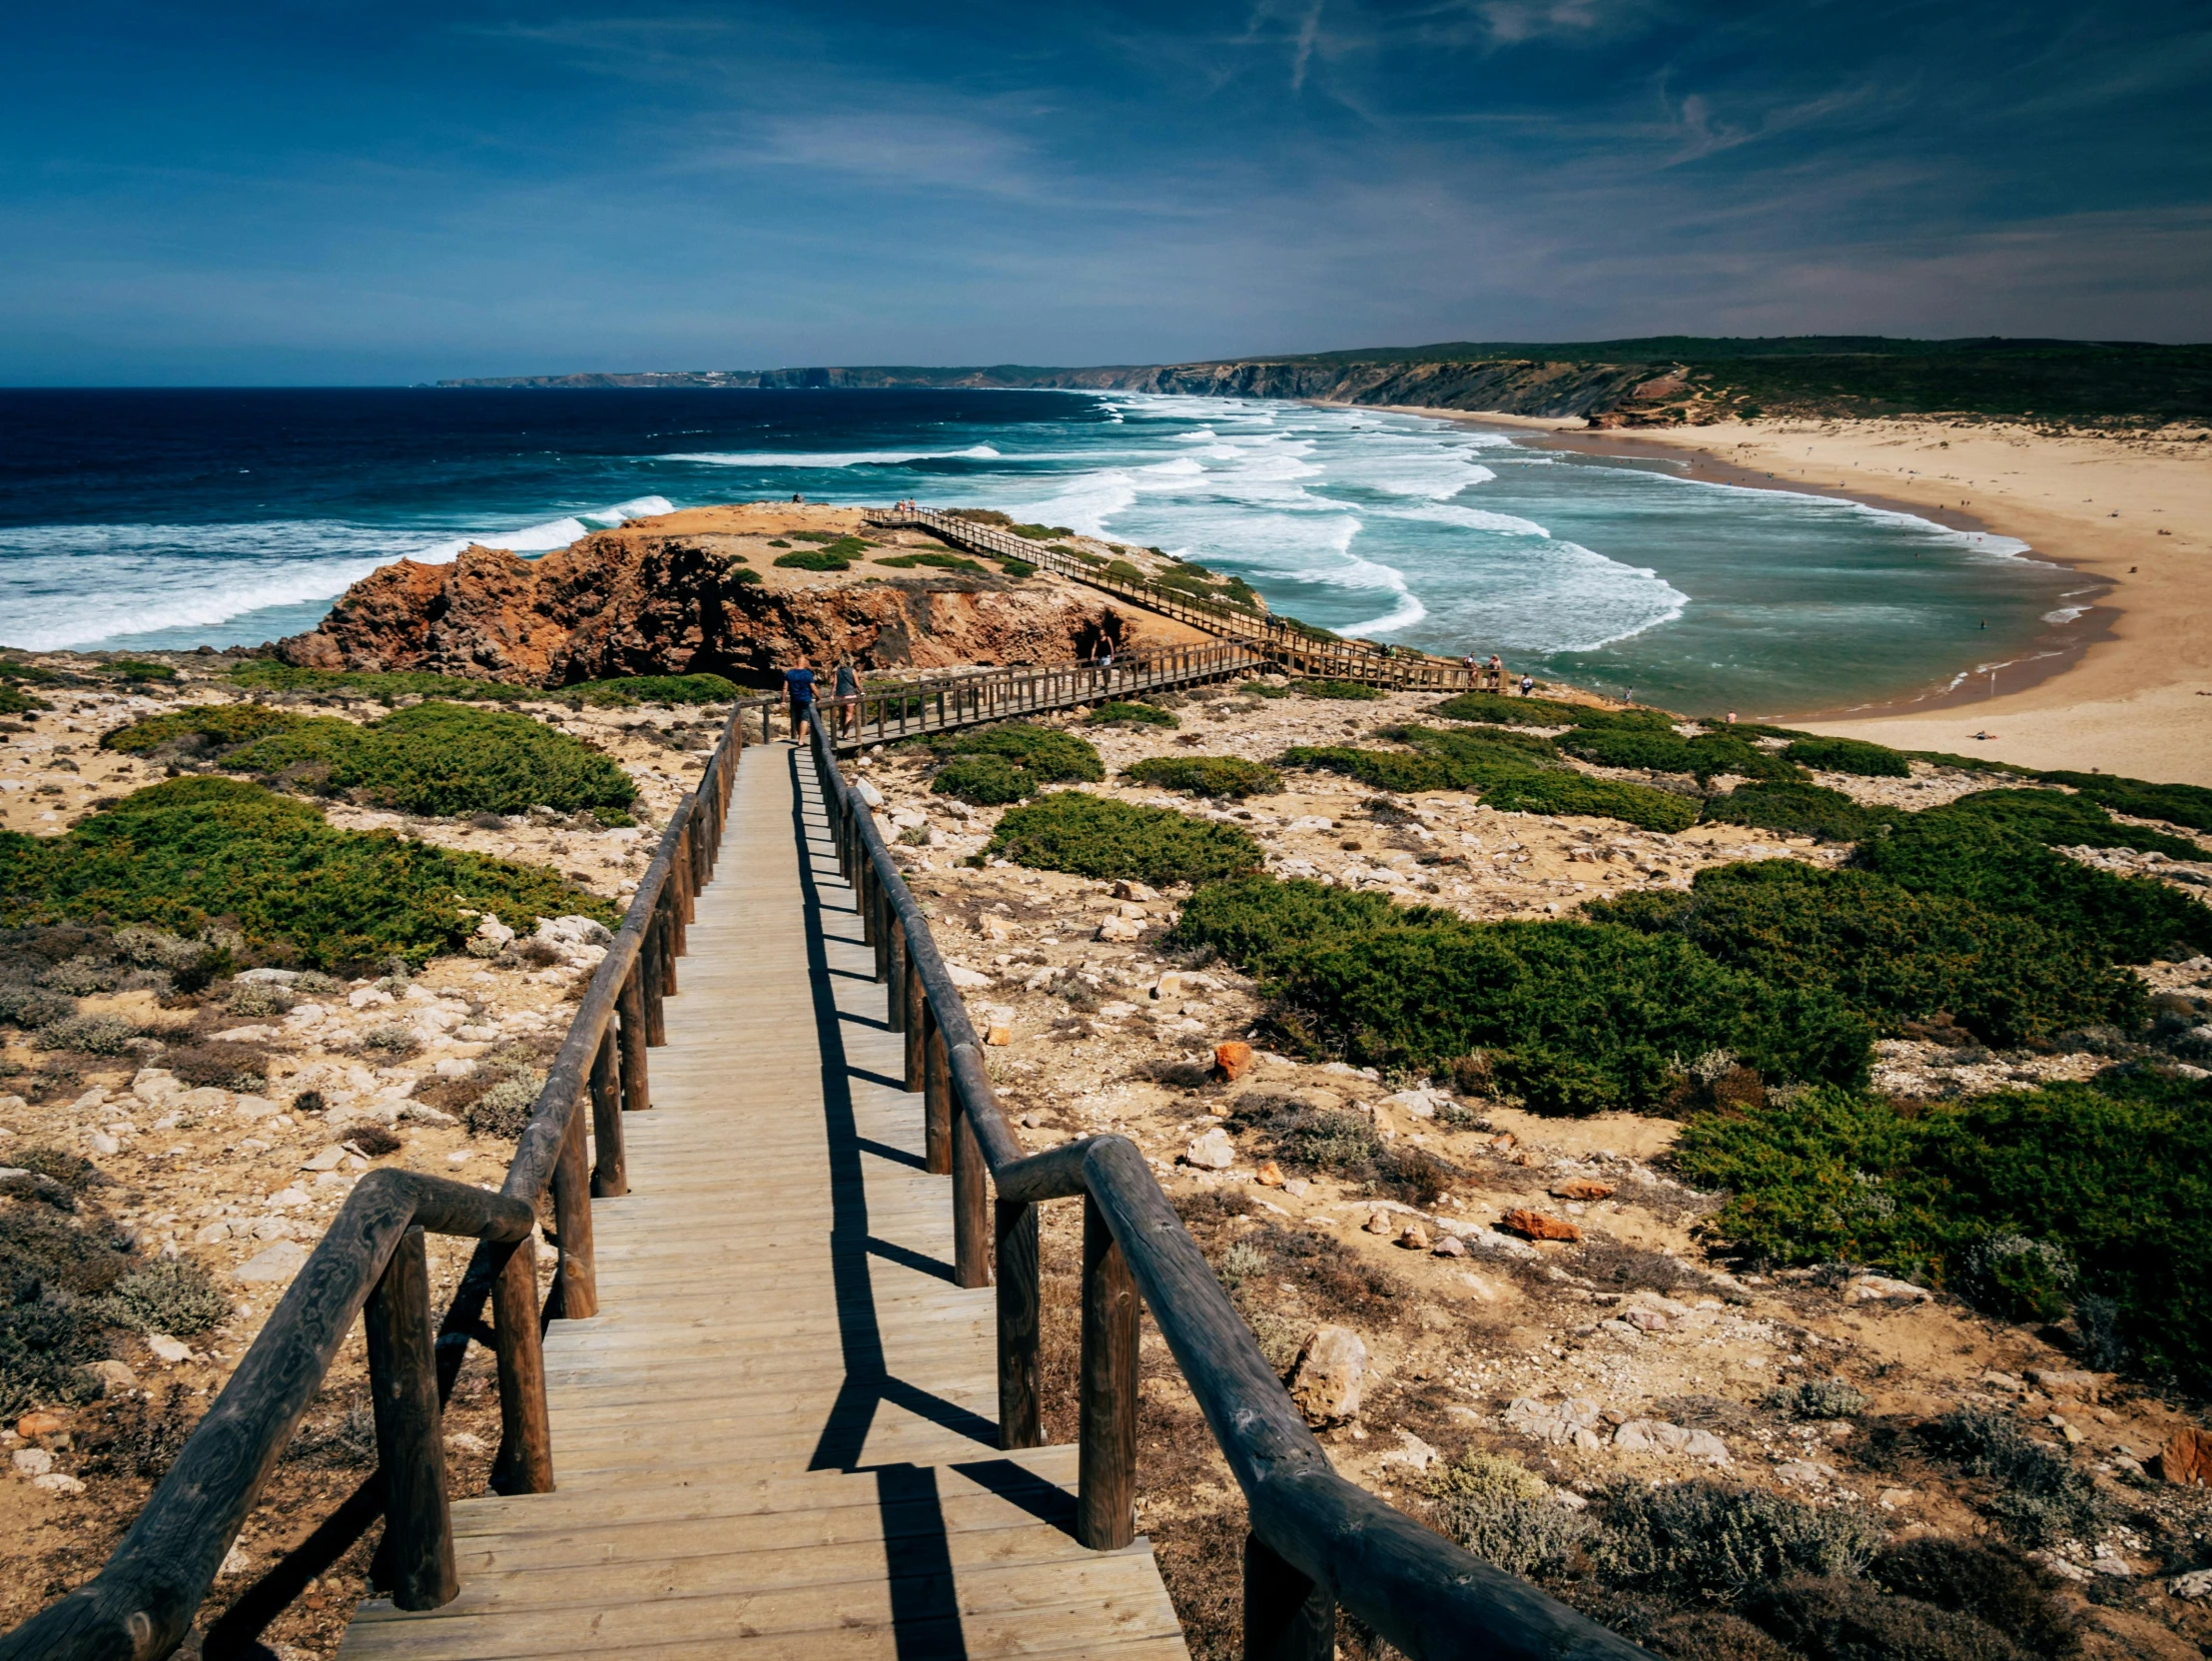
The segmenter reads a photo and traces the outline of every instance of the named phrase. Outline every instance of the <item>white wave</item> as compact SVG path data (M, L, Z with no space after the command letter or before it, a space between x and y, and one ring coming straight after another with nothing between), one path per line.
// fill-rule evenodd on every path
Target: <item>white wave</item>
M1382 517L1442 523L1511 535L1549 537L1551 531L1537 522L1514 515L1467 507L1451 502L1417 508L1377 508L1369 510Z
M1377 617L1344 625L1335 632L1355 637L1371 637L1408 628L1426 618L1429 610L1414 593L1406 591L1392 610Z
M955 450L928 450L906 449L836 452L739 451L735 452L678 452L654 456L654 460L737 467L833 469L869 465L891 465L924 460L1002 458L1002 452L986 442Z
M2042 614L2040 621L2056 626L2062 626L2075 620L2084 615L2094 607L2088 605L2063 606Z

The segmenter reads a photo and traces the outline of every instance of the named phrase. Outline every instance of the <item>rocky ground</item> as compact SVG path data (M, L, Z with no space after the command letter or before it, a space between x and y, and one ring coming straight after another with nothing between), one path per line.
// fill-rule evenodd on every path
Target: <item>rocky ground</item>
M1224 965L1180 960L1159 944L1183 894L970 862L1000 814L929 794L924 753L893 748L857 758L990 1049L1001 1098L1032 1148L1108 1130L1138 1143L1345 1473L1425 1515L1437 1463L1492 1450L1534 1469L1569 1511L1607 1484L1714 1475L1874 1517L1895 1536L1985 1534L1993 1486L1932 1450L1913 1428L1962 1405L2006 1417L2083 1472L2108 1502L2095 1537L2055 1536L2040 1550L2088 1619L2096 1656L2196 1656L2212 1633L2193 1571L2212 1557L2203 1491L2162 1481L2159 1455L2197 1423L2197 1406L2080 1369L2053 1333L2000 1324L1906 1284L1856 1273L1736 1274L1703 1253L1696 1227L1714 1203L1666 1174L1673 1123L1648 1117L1541 1120L1427 1080L1296 1061L1266 1050L1258 992ZM123 988L82 1002L164 1035L127 1056L55 1058L6 1037L0 1152L42 1144L88 1155L104 1181L85 1195L155 1252L189 1255L236 1296L230 1319L191 1339L128 1339L107 1400L24 1420L4 1436L18 1479L0 1480L1 1622L11 1623L97 1567L359 1174L382 1164L494 1182L513 1145L480 1128L488 1075L521 1096L558 1041L598 950L590 925L549 923L537 937L433 962L413 977L225 983L183 999ZM1492 918L1567 915L1589 898L1687 884L1698 868L1753 857L1835 862L1837 849L1721 825L1665 836L1604 822L1496 812L1459 792L1390 799L1330 774L1289 773L1283 794L1214 805L1109 783L1082 788L1231 819L1261 840L1271 868ZM1240 1504L1170 1360L1147 1336L1141 1511L1201 1654L1222 1653L1233 1629ZM171 700L230 695L192 668L166 693L57 692L54 712L14 720L0 805L7 827L54 835L92 799L150 781L96 750L99 732ZM1195 753L1269 759L1287 744L1347 741L1426 711L1432 697L1346 702L1204 690L1173 702L1181 729L1084 727L1113 773L1143 755ZM218 1604L323 1515L370 1466L357 1337L218 1585ZM336 810L333 818L548 864L609 898L632 890L653 833L575 829L544 814L495 825ZM646 825L660 823L702 761L710 720L681 711L577 711L527 706L602 746L641 780ZM2094 1055L2005 1055L1899 1040L1882 1046L1882 1087L1930 1098L2094 1072ZM1075 1208L1056 1207L1046 1229L1050 1403L1056 1438L1074 1434ZM367 1570L359 1549L272 1632L288 1655L330 1654ZM464 1375L447 1428L460 1491L480 1491L497 1416L480 1353ZM1364 1141L1333 1162L1302 1162L1273 1138L1285 1113L1353 1115ZM1989 781L1916 764L1913 780L1821 779L1863 798L1926 806ZM255 1059L257 1089L191 1085L163 1057L231 1045ZM1856 1405L1823 1417L1796 1386L1846 1379ZM2160 970L2167 990L2212 986L2212 960ZM440 1299L465 1253L431 1243Z

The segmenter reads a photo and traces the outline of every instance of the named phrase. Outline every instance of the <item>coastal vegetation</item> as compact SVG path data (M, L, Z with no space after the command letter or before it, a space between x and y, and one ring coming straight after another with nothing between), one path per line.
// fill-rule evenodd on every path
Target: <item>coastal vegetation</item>
M984 851L985 857L1003 857L1034 869L1061 871L1092 878L1140 880L1151 884L1212 882L1254 869L1261 861L1258 842L1242 831L1171 810L1138 805L1077 791L1062 791L1007 811Z
M170 753L203 758L226 771L248 773L319 794L348 796L376 806L423 814L518 813L532 806L592 811L602 824L625 824L638 787L615 763L570 736L523 715L441 702L423 702L363 724L250 703L193 705L154 716L104 735L102 747L130 754Z
M1234 756L1154 756L1140 760L1123 769L1122 777L1130 782L1189 792L1195 795L1238 799L1280 791L1281 778L1272 768Z
M996 805L1022 800L1054 782L1097 782L1105 779L1105 766L1096 748L1079 736L1035 723L1014 722L939 735L925 742L941 763L932 781L932 791L978 805Z
M1112 700L1097 706L1085 719L1088 725L1149 725L1169 729L1177 728L1180 723L1173 713L1157 705L1131 701Z
M179 935L196 935L218 923L237 930L247 944L327 970L397 956L413 962L460 949L484 912L525 933L539 917L579 914L609 923L619 920L615 906L567 884L553 872L399 837L388 831L358 833L333 828L314 804L238 779L188 776L149 786L93 814L58 838L0 833L0 927L19 928L75 921L147 925Z

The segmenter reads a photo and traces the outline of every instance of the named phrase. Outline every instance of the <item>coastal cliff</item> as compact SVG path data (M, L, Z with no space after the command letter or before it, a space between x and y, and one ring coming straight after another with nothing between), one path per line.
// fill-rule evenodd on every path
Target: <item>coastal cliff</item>
M695 510L592 535L536 559L473 544L447 565L395 561L352 585L316 630L275 642L275 655L299 667L359 670L413 670L546 686L636 673L718 673L743 682L766 683L799 653L827 663L848 656L868 668L1061 661L1087 655L1098 643L1182 642L1191 632L1042 573L1021 580L991 572L835 576L787 572L760 555L784 524L735 522L735 510ZM732 526L673 534L653 529L718 515ZM793 509L825 523L858 516L850 511Z

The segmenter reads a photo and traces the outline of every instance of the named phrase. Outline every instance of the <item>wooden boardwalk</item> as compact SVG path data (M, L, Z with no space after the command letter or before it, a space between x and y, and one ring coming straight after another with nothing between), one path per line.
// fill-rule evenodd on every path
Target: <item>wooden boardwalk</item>
M1077 1448L997 1450L992 1291L953 1285L949 1180L923 1173L921 1097L901 1090L903 1040L884 1025L883 1000L803 753L777 743L744 750L717 877L702 893L653 1074L653 1110L625 1117L630 1194L594 1203L600 1315L551 1323L544 1343L556 1492L453 1504L461 1592L442 1608L403 1614L381 1599L364 1604L339 1653L348 1661L490 1661L508 1657L649 1654L659 1661L1023 1656L1178 1661L1187 1651L1147 1544L1092 1553L1072 1538Z

